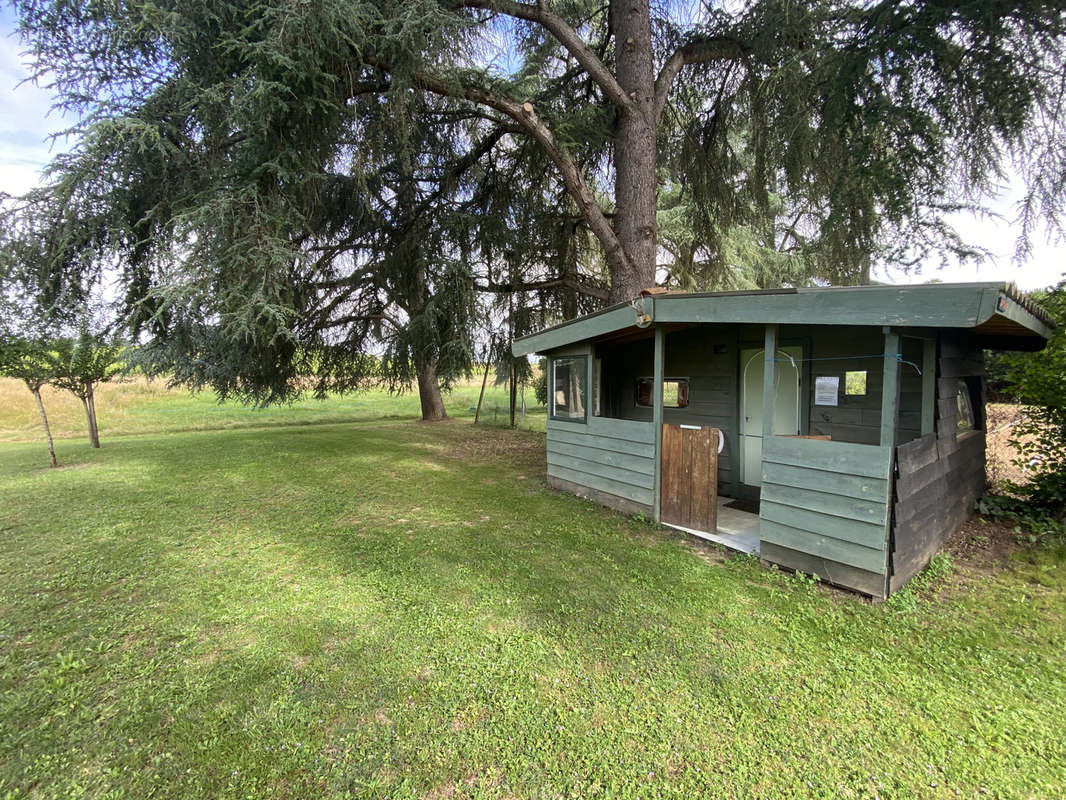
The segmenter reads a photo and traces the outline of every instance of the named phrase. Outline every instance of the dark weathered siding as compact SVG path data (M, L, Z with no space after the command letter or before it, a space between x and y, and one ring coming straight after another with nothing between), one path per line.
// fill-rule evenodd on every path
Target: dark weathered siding
M889 481L893 449L877 446L776 436L764 441L760 530L762 557L774 563L819 575L822 579L878 597L884 597L887 566L887 528L890 497Z
M957 398L958 378L984 378L983 353L946 337L940 343L937 373L936 432L899 446L896 453L897 464L894 497L890 591L894 591L925 566L946 540L971 514L976 500L985 488L985 433L981 430L958 433ZM983 425L984 412L983 403L976 403L974 409L977 425Z
M590 417L587 424L573 423L549 419L547 426L547 458L549 483L572 492L589 496L601 503L624 511L650 513L654 505L655 447L654 429L651 423Z

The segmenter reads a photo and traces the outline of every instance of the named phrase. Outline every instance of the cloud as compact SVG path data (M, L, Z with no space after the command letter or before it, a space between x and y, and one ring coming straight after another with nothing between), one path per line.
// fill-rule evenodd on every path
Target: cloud
M40 181L40 171L51 158L67 145L62 139L54 143L49 139L50 135L68 127L69 123L58 113L52 111L53 98L50 92L26 80L29 76L21 54L23 49L14 34L15 20L8 8L0 12L0 190L12 194L24 193Z

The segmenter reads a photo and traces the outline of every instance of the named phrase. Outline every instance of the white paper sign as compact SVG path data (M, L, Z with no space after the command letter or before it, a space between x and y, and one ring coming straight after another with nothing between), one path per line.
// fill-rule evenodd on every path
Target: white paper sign
M838 406L839 377L833 376L822 376L816 378L815 384L815 405L830 406Z

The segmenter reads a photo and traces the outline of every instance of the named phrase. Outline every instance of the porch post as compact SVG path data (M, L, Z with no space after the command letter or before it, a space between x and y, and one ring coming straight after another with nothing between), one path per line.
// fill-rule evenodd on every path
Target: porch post
M883 361L883 375L880 438L880 446L885 447L894 447L896 439L897 414L899 401L900 339L899 335L885 327L885 345Z
M777 369L776 364L776 357L778 338L778 324L769 324L765 326L764 358L763 417L763 448L765 452L766 440L773 436L774 417L776 401L774 389Z
M934 433L936 374L936 339L925 339L923 343L922 388L921 436L925 436Z
M661 501L661 464L664 378L664 343L665 335L662 326L656 326L654 333L653 401L653 420L655 442L654 455L654 466L653 515L656 522L660 521Z

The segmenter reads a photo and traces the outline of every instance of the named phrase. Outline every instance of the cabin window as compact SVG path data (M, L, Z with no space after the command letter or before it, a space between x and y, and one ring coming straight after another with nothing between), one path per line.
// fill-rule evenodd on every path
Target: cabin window
M977 429L977 420L974 411L974 405L970 383L967 379L958 379L957 384L957 393L956 397L957 407L957 431L962 432Z
M665 378L663 386L663 405L667 408L684 408L688 406L689 394L689 382L687 378ZM653 407L653 396L654 378L641 378L637 380L636 395L636 406L641 407Z
M553 383L552 404L552 418L584 422L587 416L586 393L587 369L585 356L554 358L552 366Z
M845 371L845 396L865 396L867 393L867 371L864 370L860 371Z

